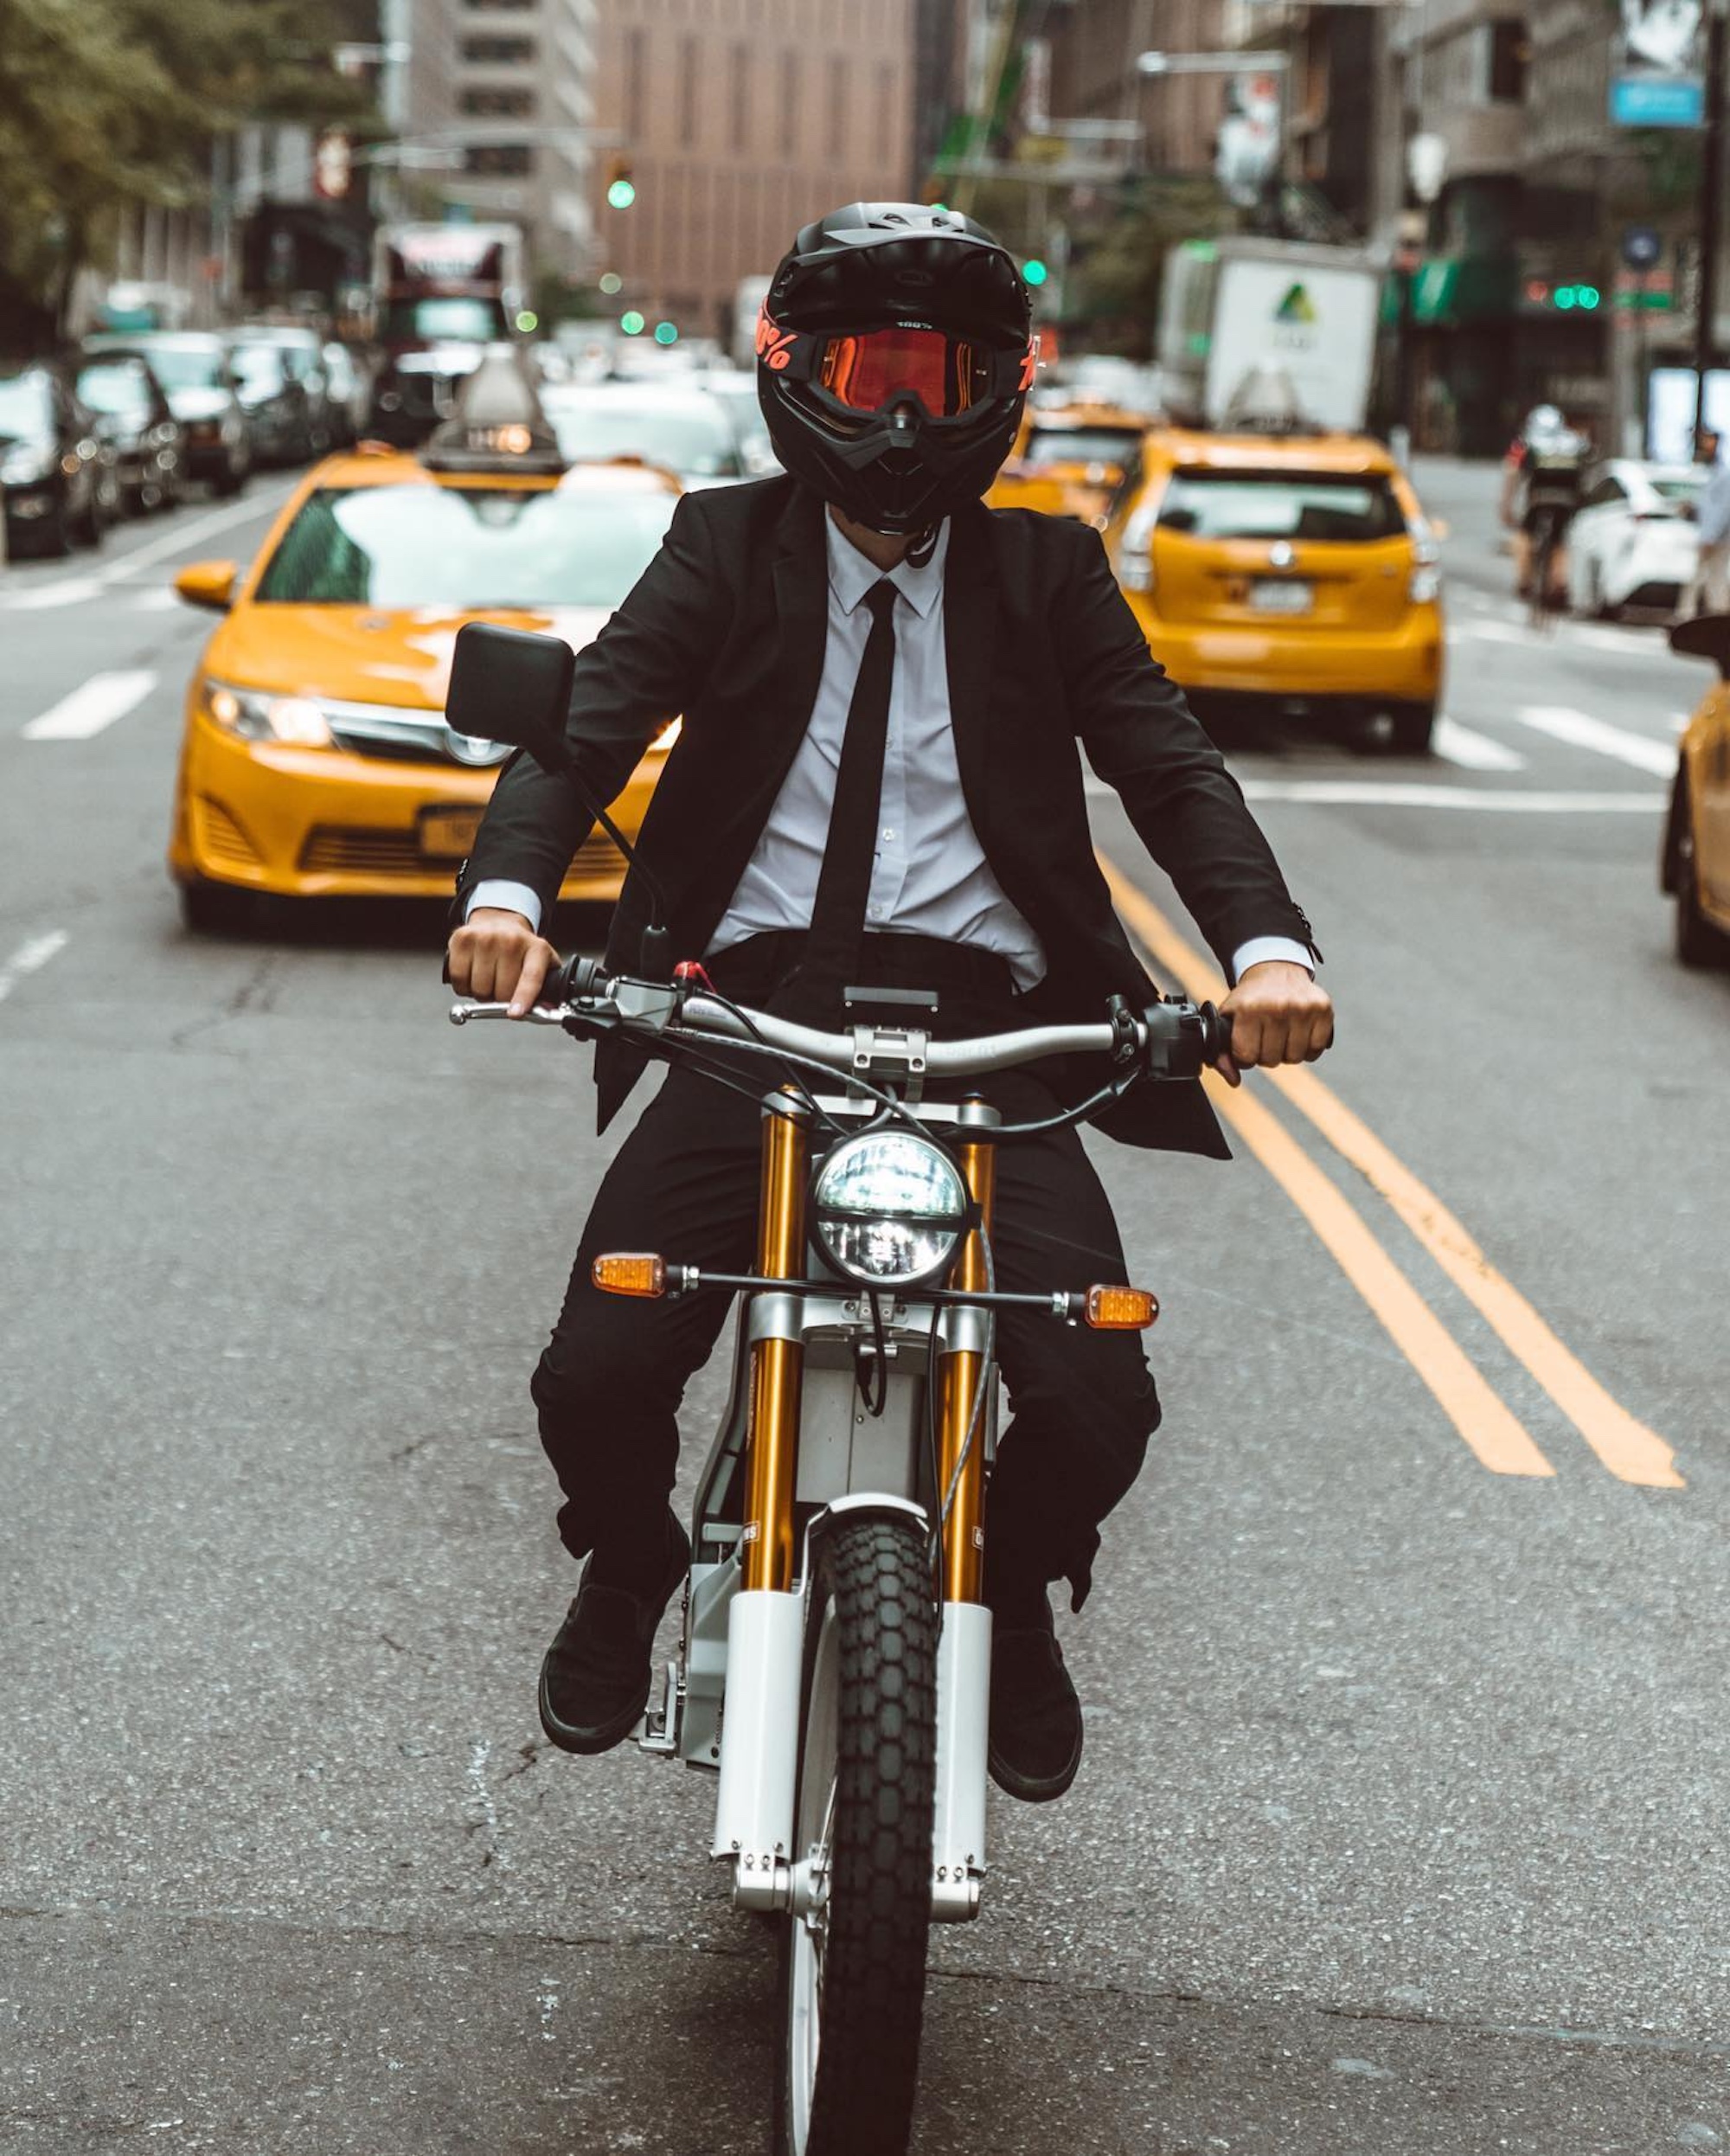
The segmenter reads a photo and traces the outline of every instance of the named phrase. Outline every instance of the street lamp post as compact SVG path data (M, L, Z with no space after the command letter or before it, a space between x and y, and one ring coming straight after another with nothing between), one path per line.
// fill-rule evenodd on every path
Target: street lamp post
M1708 375L1714 360L1720 211L1723 181L1723 138L1722 108L1726 88L1726 0L1710 0L1708 22L1701 191L1699 208L1700 258L1695 347L1695 385L1694 428L1696 441L1704 425Z

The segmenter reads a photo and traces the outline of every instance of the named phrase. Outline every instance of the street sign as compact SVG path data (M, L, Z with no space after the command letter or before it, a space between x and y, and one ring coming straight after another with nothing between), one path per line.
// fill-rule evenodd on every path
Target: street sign
M1624 229L1621 240L1621 253L1624 262L1634 270L1645 271L1654 267L1662 257L1663 241L1660 234L1651 227L1632 226Z
M1701 0L1621 0L1621 30L1612 47L1609 103L1611 124L1625 126L1697 127L1703 124L1705 97L1701 61Z

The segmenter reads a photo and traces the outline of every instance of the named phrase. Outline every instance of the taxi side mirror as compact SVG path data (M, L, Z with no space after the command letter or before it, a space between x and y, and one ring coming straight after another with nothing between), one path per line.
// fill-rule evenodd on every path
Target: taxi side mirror
M189 604L220 612L227 610L232 602L238 570L235 562L226 561L206 561L188 565L176 575L174 587L178 596Z
M486 623L470 622L460 627L455 640L445 714L448 724L457 734L523 747L548 772L563 772L571 762L566 729L575 662L575 651L561 638Z
M1709 659L1717 666L1721 678L1730 679L1730 614L1706 613L1676 623L1668 633L1670 648L1680 655Z

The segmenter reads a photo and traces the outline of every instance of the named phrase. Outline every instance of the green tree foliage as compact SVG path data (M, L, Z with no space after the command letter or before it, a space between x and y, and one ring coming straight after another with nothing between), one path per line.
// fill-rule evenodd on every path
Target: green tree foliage
M212 136L253 120L352 120L366 109L365 93L334 71L330 55L336 38L366 29L368 10L356 0L0 0L0 315L41 336L59 324L77 270L100 255L119 209L131 203L184 204L202 192Z

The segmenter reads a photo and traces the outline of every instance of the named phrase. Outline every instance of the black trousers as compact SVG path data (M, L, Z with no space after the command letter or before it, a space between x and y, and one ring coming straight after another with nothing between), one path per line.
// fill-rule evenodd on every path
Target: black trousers
M612 1561L653 1574L663 1554L663 1521L678 1460L677 1411L689 1379L707 1361L731 1306L721 1293L659 1302L606 1296L591 1284L592 1260L606 1250L656 1250L671 1260L721 1270L748 1270L754 1258L761 1117L757 1102L676 1066L607 1169L584 1229L563 1308L532 1383L542 1442L565 1494L558 1529L573 1557L601 1548ZM1133 1483L1161 1412L1138 1335L1071 1328L1039 1311L1001 1314L996 1344L1011 1410L990 1484L987 1514L988 1589L993 1600L1067 1575L1079 1608L1088 1585L1101 1522ZM1003 1144L997 1158L993 1249L998 1287L1020 1293L1072 1289L1125 1278L1120 1237L1102 1185L1073 1129ZM941 1009L933 1030L953 1038L1020 1023L1008 969L1000 960L916 937L870 936L859 977L870 986L938 986ZM715 984L734 998L813 1023L840 1027L841 1010L801 991L798 937L759 936L710 963ZM977 1084L1007 1121L1034 1120L1058 1106L1037 1077L1013 1072ZM753 1082L766 1092L773 1079L767 1063L751 1066Z

